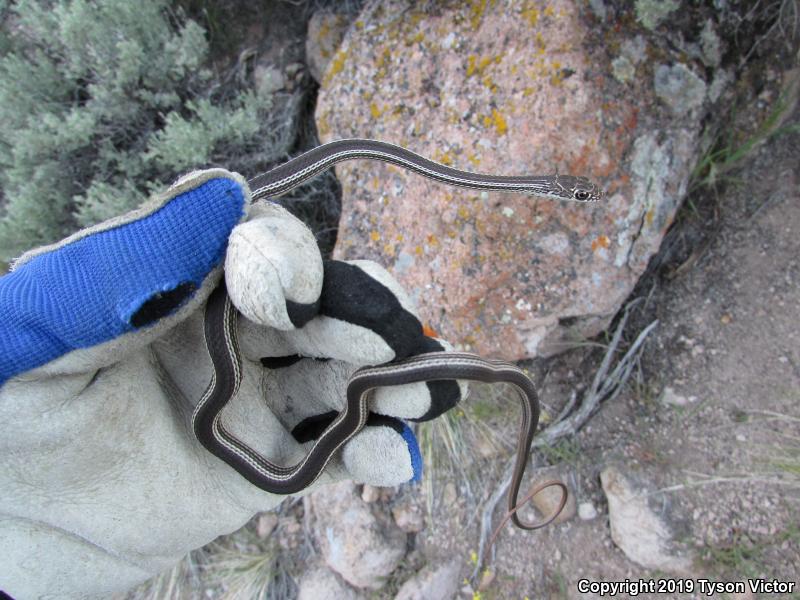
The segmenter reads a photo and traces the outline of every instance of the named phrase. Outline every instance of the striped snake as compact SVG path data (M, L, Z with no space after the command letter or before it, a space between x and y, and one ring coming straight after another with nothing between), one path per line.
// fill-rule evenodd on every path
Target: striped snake
M293 494L305 489L317 479L338 449L362 429L368 417L370 393L377 388L425 381L462 379L488 383L509 383L518 394L523 410L511 485L508 495L508 517L522 529L535 529L552 522L566 503L567 489L562 482L551 481L536 487L525 501L546 487L557 486L562 489L561 506L542 522L532 523L522 521L517 514L519 490L539 417L539 403L534 385L521 369L510 363L461 352L436 352L423 354L388 364L358 369L348 380L345 407L319 437L302 460L293 466L279 466L269 461L226 429L220 417L222 410L236 393L242 377L241 358L237 341L237 312L228 296L224 280L208 299L205 315L205 340L213 366L212 378L192 416L193 431L201 444L259 488L275 494ZM354 159L371 159L392 163L439 182L479 190L521 193L540 197L581 202L595 202L604 198L604 192L585 178L566 175L538 176L504 176L470 173L436 163L403 148L375 140L345 139L322 145L248 181L254 200L284 194L339 162Z

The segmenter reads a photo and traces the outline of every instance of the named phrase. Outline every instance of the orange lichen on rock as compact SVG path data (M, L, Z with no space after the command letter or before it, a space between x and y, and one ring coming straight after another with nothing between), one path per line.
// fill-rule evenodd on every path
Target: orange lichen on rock
M592 251L596 251L600 248L607 249L610 245L610 238L605 235L600 235L593 240L591 245Z

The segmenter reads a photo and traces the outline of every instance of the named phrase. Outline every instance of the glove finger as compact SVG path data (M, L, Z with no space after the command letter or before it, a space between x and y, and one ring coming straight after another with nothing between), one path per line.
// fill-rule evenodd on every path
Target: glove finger
M43 366L38 375L84 373L106 366L140 348L189 315L207 297L216 274L213 270L221 264L230 231L243 218L249 193L242 177L219 169L190 174L138 210L84 230L56 244L27 253L15 265L14 270L0 280L0 386L10 377Z
M243 353L252 359L268 356L281 356L296 355L333 358L358 365L378 364L432 350L410 300L403 289L385 269L370 261L324 261L324 276L317 314L301 328L288 331L265 330L252 321L242 324L240 339Z
M350 478L358 482L379 486L392 486L411 481L419 481L422 475L423 461L416 437L410 427L401 420L377 414L370 414L365 427L344 446L341 458L342 463ZM298 442L305 443L313 442L319 437L336 414L332 412L301 423L292 430L292 435Z
M302 359L297 357L266 358L261 363L271 370L267 379L265 396L270 407L281 418L288 429L292 429L304 419L315 418L322 414L341 411L344 407L348 379L356 369L352 364L334 360ZM436 417L458 404L469 392L465 381L441 380L378 388L372 393L370 410L379 414L416 421L428 420ZM435 339L427 338L438 345L431 351L442 350Z
M314 235L302 222L280 206L272 203L257 203L251 210L251 219L235 228L230 236L225 263L225 273L228 292L234 305L251 323L281 330L290 330L303 325L319 312L319 300L323 282L323 263Z

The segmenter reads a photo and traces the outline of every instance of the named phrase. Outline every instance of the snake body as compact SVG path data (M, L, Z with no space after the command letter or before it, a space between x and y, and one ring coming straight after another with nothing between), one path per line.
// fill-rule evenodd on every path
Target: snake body
M519 490L539 417L539 403L534 385L523 371L511 363L460 352L436 352L423 354L389 364L358 369L348 380L345 407L314 443L307 455L294 466L281 466L269 461L226 429L221 417L222 411L237 391L241 380L241 358L237 341L237 312L229 298L223 281L210 296L205 311L205 340L213 366L212 379L193 413L192 422L196 437L205 448L232 467L253 484L271 493L290 494L303 490L317 479L336 452L364 427L369 413L370 393L377 388L425 381L462 379L488 383L508 383L515 389L521 401L522 417L516 452L516 460L508 496L509 517L519 528L530 529L541 527L556 517L561 508L543 522L532 524L521 520L517 514ZM429 160L403 148L375 140L349 139L322 145L249 181L253 200L284 194L338 162L353 159L372 159L393 163L440 182L474 189L513 192L563 200L594 202L603 198L603 191L585 178L566 175L538 176L504 176L477 174L451 168ZM560 482L550 482L562 488L562 508L566 500L566 488Z

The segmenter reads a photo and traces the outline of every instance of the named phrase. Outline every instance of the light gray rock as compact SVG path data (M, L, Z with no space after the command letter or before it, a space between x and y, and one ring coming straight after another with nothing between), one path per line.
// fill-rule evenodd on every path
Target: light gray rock
M631 61L625 56L619 56L612 61L612 71L616 79L622 83L624 83L632 79L635 75L635 67Z
M708 19L701 33L702 60L706 66L717 67L721 64L722 50L722 43L716 31L712 20Z
M415 533L420 531L424 528L425 522L424 517L420 508L411 502L403 502L392 509L392 514L397 525L400 529L408 533Z
M437 567L426 567L404 583L396 595L394 600L450 600L456 596L460 582L460 566L458 561L453 561Z
M668 406L684 406L697 401L697 396L685 396L678 394L672 387L668 386L664 388L664 389L660 398L661 403Z
M553 524L563 523L573 518L577 511L577 506L573 482L574 476L569 469L559 468L549 468L537 472L533 480L531 487L553 480L560 481L567 486L568 494L565 506L554 520ZM540 520L547 518L556 511L562 499L563 490L558 486L550 486L534 496L531 501L538 511ZM525 489L521 492L527 493Z
M640 492L624 474L616 466L609 466L600 473L601 484L608 500L610 526L612 540L626 555L629 559L647 568L679 575L690 575L692 562L690 558L677 554L673 549L673 537L668 523L649 508L646 492Z
M680 7L680 3L676 0L637 0L635 3L635 10L638 21L647 29L653 30L673 12Z
M312 494L310 503L315 519L314 534L327 566L339 574L348 583L358 588L379 589L384 586L387 578L397 567L405 556L407 535L396 526L393 519L383 511L379 503L367 504L362 500L355 484L346 481L322 488Z
M590 502L583 502L578 505L577 513L580 519L585 521L592 520L596 518L598 514L597 510L594 505Z
M309 22L308 33L306 40L306 59L311 76L319 83L323 81L325 70L336 52L343 38L348 26L348 20L341 15L325 11L317 10L312 16Z
M678 63L672 66L664 65L659 65L655 71L654 86L656 95L668 106L675 115L681 115L695 110L701 107L706 96L706 83L689 68L682 64Z
M320 566L305 573L298 584L298 593L297 600L358 600L364 597L340 580L333 572L322 566Z
M273 65L268 65L258 64L254 70L254 78L255 86L260 95L267 96L283 89L286 85L286 81L283 72Z

